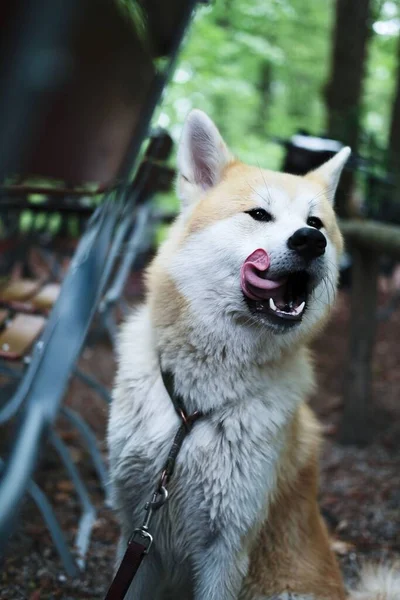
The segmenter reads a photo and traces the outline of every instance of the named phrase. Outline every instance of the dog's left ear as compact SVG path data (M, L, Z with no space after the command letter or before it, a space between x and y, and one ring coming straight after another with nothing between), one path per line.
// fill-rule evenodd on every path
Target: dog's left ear
M343 168L348 159L351 152L350 147L344 147L334 156L324 164L308 174L307 177L313 178L317 178L323 181L327 188L327 195L330 201L333 203L335 194Z
M232 157L221 135L212 120L203 112L199 110L193 110L188 116L184 124L178 151L178 176L177 189L183 208L191 205L198 200L205 191L218 184L221 179L224 167L231 161Z

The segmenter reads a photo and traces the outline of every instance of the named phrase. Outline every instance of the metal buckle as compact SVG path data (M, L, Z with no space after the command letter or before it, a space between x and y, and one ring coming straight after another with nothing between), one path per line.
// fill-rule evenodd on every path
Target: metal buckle
M168 494L168 490L162 485L163 479L166 477L164 476L161 481L158 490L153 496L152 500L148 505L150 509L155 510L159 509L162 506L167 502L169 496Z
M140 527L141 528L136 528L133 532L128 542L128 546L129 545L134 541L136 536L139 536L141 539L141 544L145 539L145 549L144 554L148 554L151 547L153 543L153 536L147 531L144 528Z
M144 507L146 514L144 521L142 525L141 529L147 531L149 527L153 517L155 511L159 509L168 499L168 492L165 487L161 487L161 488L153 493L152 500L146 503Z

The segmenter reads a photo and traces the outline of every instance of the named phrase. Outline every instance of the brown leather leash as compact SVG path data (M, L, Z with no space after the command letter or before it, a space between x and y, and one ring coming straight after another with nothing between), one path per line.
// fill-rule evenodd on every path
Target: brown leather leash
M145 518L142 525L134 530L128 542L126 550L116 574L104 600L124 600L131 583L139 568L144 558L149 552L153 542L153 537L149 531L150 524L155 511L161 508L168 501L168 493L167 486L173 474L177 457L184 440L191 430L193 425L203 414L198 411L188 416L185 410L183 398L174 391L174 375L170 372L164 372L161 368L161 373L164 385L170 397L176 411L182 422L175 436L157 486L150 501L145 504Z

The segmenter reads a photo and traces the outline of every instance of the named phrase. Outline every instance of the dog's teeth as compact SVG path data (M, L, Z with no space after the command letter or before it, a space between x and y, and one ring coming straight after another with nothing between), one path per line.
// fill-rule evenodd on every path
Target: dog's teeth
M276 305L273 299L271 297L269 300L269 306L271 310L276 311L278 310Z
M276 313L284 315L285 314L290 314L295 316L300 315L303 311L305 307L305 301L302 302L298 307L286 310L283 310L277 307L273 299L271 297L269 300L269 308Z
M295 314L298 315L302 313L305 307L305 301L303 301L294 311Z

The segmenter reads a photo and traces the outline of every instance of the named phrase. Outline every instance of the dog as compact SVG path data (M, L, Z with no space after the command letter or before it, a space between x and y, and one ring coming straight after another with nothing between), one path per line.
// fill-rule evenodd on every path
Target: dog
M147 273L147 301L123 324L119 346L119 363L109 421L108 440L114 504L122 529L118 555L120 561L133 529L143 523L143 506L152 494L181 421L163 382L161 370L172 373L175 392L183 399L187 413L202 412L183 443L169 487L169 501L155 515L150 529L155 541L130 587L127 598L138 600L345 600L347 594L317 505L319 426L306 402L315 384L308 345L328 319L335 297L342 238L334 213L334 196L342 170L351 151L345 147L325 164L303 177L269 171L241 163L231 153L214 123L202 111L194 110L187 116L179 147L177 188L182 210ZM382 567L374 573L367 572L352 600L399 600L400 575Z

